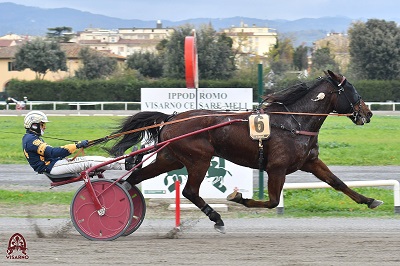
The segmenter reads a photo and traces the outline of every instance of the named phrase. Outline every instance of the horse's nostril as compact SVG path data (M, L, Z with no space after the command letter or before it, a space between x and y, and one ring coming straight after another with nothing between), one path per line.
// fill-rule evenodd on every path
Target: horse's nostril
M373 116L372 112L368 112L367 115L368 118L371 118Z

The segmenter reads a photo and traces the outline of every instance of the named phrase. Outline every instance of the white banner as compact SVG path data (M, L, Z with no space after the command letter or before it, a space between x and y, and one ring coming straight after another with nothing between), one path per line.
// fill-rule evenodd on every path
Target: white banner
M142 111L159 111L168 114L175 112L182 112L194 109L229 110L236 111L243 111L252 109L252 88L201 88L197 89L175 88L141 88L141 95ZM232 191L237 190L242 193L245 198L253 198L253 170L249 168L237 165L218 157L213 157L206 175L200 189L200 195L204 198L226 198ZM182 190L187 182L187 173L186 168L172 171L142 182L142 191L145 198L175 198L175 181L180 180ZM149 158L149 162L153 160L153 158Z
M253 171L249 168L242 167L218 157L213 157L209 168L200 188L200 195L204 198L225 198L232 192L236 190L242 193L244 197L251 198L253 197ZM182 169L174 170L156 177L142 182L142 192L146 198L175 198L175 181L179 180L181 184L181 191L187 182L187 173L186 168Z
M204 88L194 89L172 88L141 88L141 110L146 111L177 112L182 112L195 109L226 110L243 111L253 109L252 88Z

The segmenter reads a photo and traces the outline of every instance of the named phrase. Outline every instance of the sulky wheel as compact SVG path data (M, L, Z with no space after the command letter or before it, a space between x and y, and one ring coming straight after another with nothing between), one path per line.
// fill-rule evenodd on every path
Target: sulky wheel
M110 180L103 179L101 180L93 180L91 183L98 198L102 206L105 207L105 214L101 216L97 211L88 190L85 185L79 188L72 201L70 211L71 219L78 232L85 237L91 240L114 240L123 234L130 224L133 214L133 204L129 193L117 183L113 184Z
M128 191L132 199L133 204L134 208L134 211L131 223L130 225L123 234L124 236L128 236L134 232L139 228L143 221L145 217L146 209L146 205L145 200L142 193L141 192L136 186L132 186L132 188Z

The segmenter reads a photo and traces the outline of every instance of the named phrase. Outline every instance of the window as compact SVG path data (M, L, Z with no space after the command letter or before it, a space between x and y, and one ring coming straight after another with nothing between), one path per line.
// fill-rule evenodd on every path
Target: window
M8 71L17 71L15 67L15 62L8 62Z

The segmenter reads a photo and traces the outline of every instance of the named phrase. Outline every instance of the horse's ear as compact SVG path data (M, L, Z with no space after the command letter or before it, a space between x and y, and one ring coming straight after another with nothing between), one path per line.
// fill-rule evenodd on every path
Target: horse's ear
M329 76L327 72L325 70L323 71L326 76Z
M327 70L328 75L333 79L340 81L340 77L330 70Z

